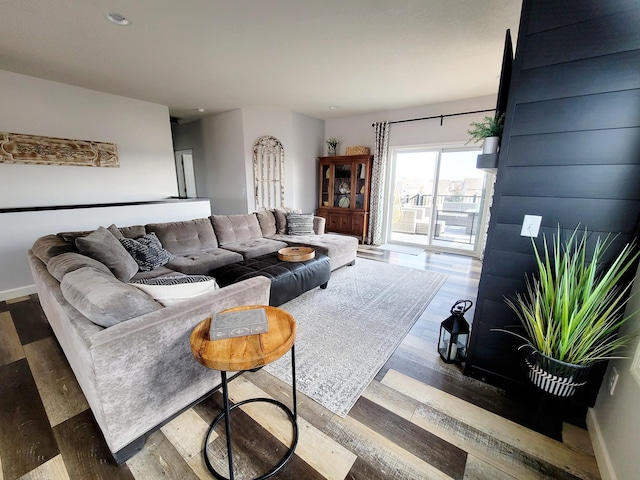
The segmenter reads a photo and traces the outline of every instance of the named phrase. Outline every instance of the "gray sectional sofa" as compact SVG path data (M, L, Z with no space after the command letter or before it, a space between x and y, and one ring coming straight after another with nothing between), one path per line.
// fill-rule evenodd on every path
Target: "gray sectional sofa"
M219 215L187 221L120 227L114 225L89 232L71 232L47 235L38 239L27 253L41 305L85 395L110 450L118 463L124 462L143 447L147 435L218 388L220 381L219 372L202 367L193 357L189 345L189 336L195 325L215 312L240 305L269 303L270 280L260 275L219 289L206 275L216 268L278 250L285 246L301 245L310 246L329 257L332 270L355 261L358 242L354 237L324 234L324 218L314 217L311 232L303 228L293 232L287 226L288 217L285 211L276 210L244 215ZM147 256L142 260L126 248L131 244L136 248L146 245L164 264L149 267ZM162 289L166 286L173 294L159 298L150 294L146 283L160 283L152 288Z

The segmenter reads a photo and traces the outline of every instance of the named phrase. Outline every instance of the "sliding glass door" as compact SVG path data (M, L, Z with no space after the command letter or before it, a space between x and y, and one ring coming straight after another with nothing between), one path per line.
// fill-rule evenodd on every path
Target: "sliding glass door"
M388 238L391 243L425 246L435 250L457 251L480 256L481 238L487 215L487 173L475 168L479 150L475 148L426 148L397 148L392 150L392 186L388 206L389 229Z

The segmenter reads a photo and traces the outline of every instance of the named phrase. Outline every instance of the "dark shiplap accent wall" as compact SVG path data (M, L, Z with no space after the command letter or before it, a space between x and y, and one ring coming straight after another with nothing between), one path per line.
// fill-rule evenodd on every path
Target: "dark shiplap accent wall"
M516 352L517 341L492 329L519 324L518 320L504 302L504 298L524 289L524 274L535 270L530 239L519 235L524 214L542 215L542 232L551 237L559 225L568 232L580 224L595 233L619 232L618 247L637 236L640 213L640 27L640 4L635 0L576 0L559 2L555 0L525 0L520 26L490 224L466 369L467 374L496 383L524 386L528 384L522 355ZM578 400L591 405L597 393L602 367L593 371L594 385L581 394Z

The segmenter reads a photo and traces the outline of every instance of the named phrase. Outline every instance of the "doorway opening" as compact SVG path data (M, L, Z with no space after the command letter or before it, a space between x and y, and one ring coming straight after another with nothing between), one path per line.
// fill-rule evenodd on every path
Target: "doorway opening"
M195 172L193 160L193 154L191 149L175 151L175 159L178 189L178 196L181 198L197 198L195 176Z
M389 224L386 239L390 243L419 246L432 250L450 251L481 257L482 237L488 217L488 200L492 186L485 171L475 168L479 149L459 147L442 148L415 147L411 148L396 148L392 150L392 177L390 197L387 203Z

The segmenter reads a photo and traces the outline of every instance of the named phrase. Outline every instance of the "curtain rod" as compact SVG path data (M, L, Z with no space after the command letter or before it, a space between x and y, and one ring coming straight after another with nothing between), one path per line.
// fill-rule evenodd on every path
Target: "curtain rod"
M480 113L491 112L495 111L495 109L487 109L485 110L481 110L464 112L449 114L445 114L426 117L394 121L387 122L390 124L403 123L417 121L433 119L440 119L440 125L443 126L443 120L445 117L449 117L465 115ZM376 125L372 124L372 127Z

